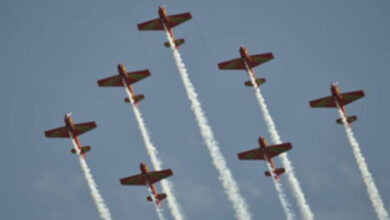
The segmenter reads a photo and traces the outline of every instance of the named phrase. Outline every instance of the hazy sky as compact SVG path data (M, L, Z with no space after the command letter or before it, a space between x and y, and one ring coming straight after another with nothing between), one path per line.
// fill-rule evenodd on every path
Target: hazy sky
M317 219L349 219L364 220L376 218L343 128L335 123L339 113L333 109L310 109L307 101L329 95L329 84L338 81L342 92L364 89L366 97L346 107L348 113L358 115L358 121L353 124L353 130L388 210L390 210L389 135L389 105L390 15L390 2L385 0L369 1L253 1L210 0L196 1L105 1L1 0L0 5L0 68L3 82L0 91L2 106L0 113L2 139L0 197L0 219L95 219L99 218L76 157L69 152L72 146L69 139L45 139L43 131L63 125L63 115L72 111L75 122L96 121L98 128L80 137L82 144L93 146L87 157L87 163L114 219L158 219L153 206L146 201L147 191L144 187L124 187L119 184L119 178L138 173L141 160L151 165L130 106L122 101L126 94L123 88L98 88L96 80L117 74L116 65L121 61L129 71L149 68L152 76L133 86L137 94L144 94L146 98L139 105L145 121L166 168L171 168L175 174L170 178L183 211L188 219L234 219L234 212L224 192L201 136L170 50L163 47L166 38L164 32L138 32L136 24L157 17L158 5L165 5L169 14L192 12L193 19L175 29L175 36L186 40L180 51L205 112L229 166L247 202L254 219L286 219L271 180L263 175L267 165L262 161L238 161L236 153L257 147L258 135L270 138L252 89L242 85L249 78L244 71L221 71L216 67L218 62L238 57L239 45L244 44L251 54L274 52L275 59L255 69L256 75L267 79L262 91L283 141L293 142L293 149L288 153L307 199ZM297 214L298 210L286 179L282 176L281 181ZM163 208L168 219L172 219L165 200Z

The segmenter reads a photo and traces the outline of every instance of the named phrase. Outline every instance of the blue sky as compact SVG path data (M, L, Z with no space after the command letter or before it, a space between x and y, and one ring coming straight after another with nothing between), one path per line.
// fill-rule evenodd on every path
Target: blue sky
M130 106L124 103L125 91L120 88L98 88L96 80L116 74L116 64L121 61L129 70L150 69L152 76L134 85L135 92L147 96L139 105L153 142L159 151L165 168L173 168L174 174L170 179L175 187L177 199L188 219L234 219L234 213L224 193L201 137L173 59L171 51L161 46L166 40L163 32L138 32L136 24L157 17L158 4L166 6L169 15L190 11L194 19L174 29L176 37L187 39L180 51L189 73L220 146L255 219L285 219L271 180L262 175L267 166L262 162L245 162L237 160L236 153L256 147L258 135L269 137L252 89L242 86L248 78L244 71L221 71L216 67L218 62L237 57L239 45L244 44L251 54L274 52L275 59L255 69L256 75L268 79L261 89L283 141L292 142L294 149L288 153L307 199L317 219L376 219L343 128L333 121L338 117L336 109L309 109L308 100L329 95L329 84L339 80L340 91L365 90L366 97L346 107L348 113L358 115L359 120L352 126L388 211L390 207L390 178L388 170L388 130L390 106L388 102L388 64L390 59L389 2L384 0L372 1L271 1L161 1L48 1L3 0L0 4L0 66L4 83L0 88L3 149L0 158L0 170L2 177L0 188L1 219L98 219L98 214L91 198L77 160L69 151L72 145L68 139L48 140L44 136L42 131L63 125L64 113L72 112L75 122L96 120L98 128L80 137L82 144L93 148L87 157L88 164L114 219L157 219L152 205L145 200L147 190L142 187L124 187L119 184L119 178L137 173L140 161L150 162ZM283 176L281 180L296 211L296 204ZM165 204L166 215L170 217Z

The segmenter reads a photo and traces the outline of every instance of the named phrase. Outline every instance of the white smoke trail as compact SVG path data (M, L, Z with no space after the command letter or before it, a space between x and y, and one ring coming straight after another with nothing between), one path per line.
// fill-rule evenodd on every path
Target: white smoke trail
M134 113L139 126L146 149L150 157L152 163L155 170L162 170L162 161L159 159L157 150L152 143L150 136L145 124L141 113L134 102L131 94L126 85L125 87L127 94L133 108ZM163 190L167 195L168 206L171 212L171 213L175 220L181 220L186 219L184 215L181 211L178 203L174 194L173 188L173 184L169 181L165 179L161 181L161 185Z
M314 215L305 199L305 195L304 195L299 182L295 175L293 167L290 160L288 158L286 153L282 153L280 156L282 164L286 171L287 178L293 193L297 201L300 211L304 220L314 220ZM268 110L265 100L261 94L260 89L256 87L255 79L251 73L247 64L245 63L248 74L249 75L254 88L256 97L262 111L264 119L266 123L268 128L268 132L270 133L273 144L281 144L282 142L280 137L277 131L273 120Z
M96 184L84 158L80 155L78 155L80 162L80 164L84 173L86 179L91 192L91 196L92 196L94 200L100 215L102 219L107 219L105 220L111 219L111 215L103 200L102 196L101 196Z
M353 151L354 155L362 176L362 178L367 187L367 191L373 207L377 215L378 219L383 220L389 220L389 216L385 208L381 197L371 174L365 161L365 159L360 150L359 144L355 138L353 133L338 103L336 101L337 108L343 122L347 136Z
M268 169L270 173L276 189L278 193L278 196L281 202L282 206L283 209L286 215L287 220L292 220L296 219L295 216L294 212L291 209L291 205L288 200L286 195L283 190L282 186L280 182L276 181L275 176L275 175L273 172L272 168L268 162L266 162Z
M103 197L101 196L90 170L85 160L81 154L80 156L80 152L78 147L73 137L71 135L71 139L75 149L77 153L78 158L80 162L80 165L84 174L86 180L90 189L90 192L101 218L105 220L112 220L111 215L109 210L106 206Z
M185 66L178 51L175 48L173 40L170 35L165 25L164 24L164 28L173 53L176 64L184 85L188 97L191 102L191 107L194 113L199 126L201 134L204 140L212 158L214 166L216 167L219 172L219 178L222 182L222 184L229 199L233 204L237 219L242 220L251 220L251 214L248 209L248 207L244 199L240 194L238 186L232 175L220 150L217 142L214 137L212 130L208 123L207 119L199 101L195 89L190 80Z
M158 216L160 220L166 220L166 218L165 218L163 213L163 209L159 207L158 206L156 203L155 197L153 195L152 191L148 186L147 188L152 199L152 203L153 203Z

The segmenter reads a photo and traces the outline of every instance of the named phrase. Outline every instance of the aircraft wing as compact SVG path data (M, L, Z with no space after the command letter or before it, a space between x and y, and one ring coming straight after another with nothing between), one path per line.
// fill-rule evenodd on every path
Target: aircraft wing
M250 56L251 60L251 62L250 67L254 67L262 64L268 61L273 59L274 57L272 53L266 53L262 54L254 55Z
M244 62L242 58L239 58L235 59L223 62L218 64L219 69L228 70L241 70L241 69L245 70L246 68Z
M345 93L342 93L341 95L343 99L343 101L341 103L342 106L350 103L357 100L357 99L361 98L365 96L364 92L361 90L357 91Z
M292 149L292 147L291 143L282 143L284 144L273 145L268 147L267 150L269 159L270 159L278 155L291 149Z
M139 30L143 31L160 30L164 30L163 23L162 19L158 18L157 18L137 25ZM184 14L180 14L168 16L169 18L169 23L167 24L167 28L172 28L192 18L191 14L189 13L182 13Z
M123 84L121 76L117 75L110 77L99 80L98 81L98 85L101 87L118 87L123 86Z
M261 152L260 148L258 148L244 152L238 154L238 158L241 160L264 160L264 156L262 150Z
M81 123L77 124L74 125L75 128L75 132L77 133L73 134L77 136L82 134L97 127L96 123L92 121L92 122Z
M328 96L319 99L313 100L309 102L309 105L314 108L319 107L337 107L334 98L332 96Z
M170 28L172 28L180 24L185 22L186 21L191 19L192 17L190 13L181 13L183 14L179 14L168 16L169 17L169 21L168 26Z
M165 170L150 172L148 173L149 179L150 184L152 184L159 181L172 175L173 175L173 173L171 169L167 169Z
M127 74L129 79L130 79L130 84L132 84L141 80L151 75L148 69L144 69L146 70L141 70L132 72L128 72Z
M124 185L145 185L147 184L147 180L143 174L139 174L133 176L127 177L120 179L121 184ZM148 174L149 179L148 177L149 184L153 184L159 181L172 175L173 174L171 170L169 169L166 170L150 172Z
M144 31L159 30L164 30L163 23L161 19L159 18L157 18L137 25L137 26L140 31Z
M146 180L143 174L139 174L137 175L132 176L128 177L127 177L120 179L120 183L123 185L146 185Z
M110 77L99 80L98 81L98 85L102 87L118 87L123 86L122 78L120 75L117 75ZM141 70L132 72L128 72L127 74L130 80L130 84L132 84L145 78L149 76L150 76L150 74L149 70L145 69L147 70Z
M49 138L68 138L70 137L68 131L66 127L61 127L53 129L46 131L45 132L45 136Z
M219 68L219 69L232 70L237 70L246 69L244 61L242 58L236 58L238 59L234 59L220 63L218 64ZM266 53L262 54L259 54L250 56L251 60L251 63L248 63L248 66L252 68L253 67L260 65L274 58L272 53Z

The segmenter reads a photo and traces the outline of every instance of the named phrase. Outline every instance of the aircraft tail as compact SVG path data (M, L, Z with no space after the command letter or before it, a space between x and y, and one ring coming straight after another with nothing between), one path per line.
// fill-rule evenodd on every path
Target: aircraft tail
M134 98L134 101L137 103L145 98L146 97L142 94L138 95L137 94ZM130 103L130 99L129 98L125 98L124 100L126 103Z
M278 176L284 173L285 173L285 169L283 168L279 168L275 169L274 173ZM271 174L268 170L267 172L266 170L265 175L270 177L271 175Z
M353 115L354 116L349 116L346 118L348 123L350 124L355 121L357 120L357 116ZM336 123L339 124L343 124L342 119L340 118L336 120Z
M160 204L163 199L166 199L167 195L164 193L159 194L157 196L157 201L158 199L157 203ZM153 200L154 199L150 196L149 196L145 199L148 199L146 200L152 202Z
M176 39L174 42L177 47L185 43L185 40L183 39ZM165 47L169 48L170 47L169 42L165 42L164 45Z
M261 86L260 85L265 83L266 82L265 78L257 78L259 79L255 79L257 86ZM249 87L253 87L252 81L250 80L249 80L244 83L245 85L245 86Z
M91 147L89 146L82 146L80 152L82 154L84 154L91 150ZM71 149L71 153L74 154L76 154L77 153L75 149Z

